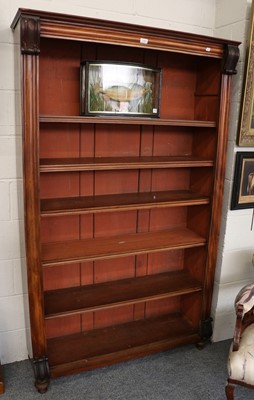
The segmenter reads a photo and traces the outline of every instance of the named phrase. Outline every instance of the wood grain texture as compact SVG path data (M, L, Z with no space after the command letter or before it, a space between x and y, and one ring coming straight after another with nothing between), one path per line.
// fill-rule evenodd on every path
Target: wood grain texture
M42 245L42 262L43 266L47 266L82 261L90 261L100 259L112 258L136 254L140 254L170 250L200 246L206 245L206 240L202 237L187 229L173 229L169 231L164 231L124 235L120 235L111 237L103 237L99 238L60 242L46 243Z
M197 54L201 56L209 57L222 58L224 53L224 47L225 41L221 39L177 31L172 31L156 28L102 20L40 11L23 9L19 9L12 24L12 29L14 29L18 21L23 13L41 17L41 35L45 37L78 40L82 40L94 43L107 43L124 46L130 46L134 48L141 48L167 51L184 52L187 54ZM233 45L240 44L234 41L227 41ZM143 44L141 38L146 38Z
M23 144L24 158L23 162L24 176L25 212L26 258L27 256L28 280L31 332L34 357L40 358L46 355L46 343L44 326L43 303L42 274L41 265L40 242L40 223L39 212L40 208L39 201L39 136L39 119L38 121L39 109L38 96L39 60L38 56L24 55L22 59L23 83L24 83L23 96Z
M59 315L72 314L99 309L115 307L122 304L129 304L155 300L189 293L200 292L201 288L200 284L183 271L176 271L170 273L150 275L144 277L124 279L113 282L109 282L93 285L76 287L54 291L49 291L45 292L45 317L48 318Z
M161 126L168 126L191 127L203 127L212 128L216 127L216 121L189 120L182 119L182 120L159 118L160 119L152 118L142 118L136 117L132 119L128 118L118 117L96 117L64 115L40 115L40 123L62 123L85 124L102 124L125 125L138 125Z
M159 156L148 157L117 157L107 158L103 157L93 158L79 158L45 159L40 160L40 172L50 172L73 171L108 170L131 169L171 168L203 167L210 167L214 164L212 160L206 160L201 158L188 156L178 156L173 157Z
M224 182L226 165L227 147L228 131L229 121L230 101L231 85L232 83L231 76L227 75L223 75L221 85L221 98L219 114L218 139L217 148L215 174L214 175L214 200L211 212L210 235L208 243L208 250L207 267L205 281L205 290L206 294L203 306L203 312L207 318L210 315L215 269L218 251L218 247L220 231L220 227L222 208L222 203L224 191Z
M209 204L209 197L188 191L163 191L159 192L127 193L123 194L107 195L73 197L67 198L45 199L41 200L41 216L47 216L71 214L78 214L103 212L107 212L119 210L124 211L124 210L145 209L169 207L176 207L196 205L205 204Z
M103 365L136 357L159 351L165 350L187 342L191 343L198 340L198 333L179 312L169 316L165 316L138 321L84 333L57 338L48 340L49 358L52 376L56 376L80 370L85 370L97 367Z

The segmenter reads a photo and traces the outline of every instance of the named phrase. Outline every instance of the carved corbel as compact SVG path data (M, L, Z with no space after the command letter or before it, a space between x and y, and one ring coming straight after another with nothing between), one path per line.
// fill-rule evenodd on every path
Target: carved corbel
M21 52L22 54L37 55L40 53L40 17L36 17L26 16L25 15L21 17L20 28L20 32Z
M238 46L232 45L226 45L224 51L223 63L223 67L222 69L224 74L231 75L236 74L237 72L236 67L239 57L240 54Z

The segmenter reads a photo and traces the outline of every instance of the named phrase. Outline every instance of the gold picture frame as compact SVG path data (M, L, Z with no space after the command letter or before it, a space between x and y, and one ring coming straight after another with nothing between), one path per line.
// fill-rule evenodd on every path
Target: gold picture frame
M250 23L248 40L246 52L246 65L244 85L243 99L242 104L242 109L237 145L244 147L254 147L254 31L254 2L252 5L250 16Z

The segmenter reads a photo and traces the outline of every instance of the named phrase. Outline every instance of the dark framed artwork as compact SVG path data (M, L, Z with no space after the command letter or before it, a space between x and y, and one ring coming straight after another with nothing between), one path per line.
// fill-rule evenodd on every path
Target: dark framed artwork
M81 115L103 115L149 117L159 117L161 77L161 69L138 64L97 61L86 61L81 64Z
M254 31L253 33L254 27L254 3L253 1L251 10L248 40L246 52L246 59L245 76L243 96L242 103L242 109L241 113L239 131L237 145L242 146L248 147L249 146L254 147Z
M235 168L234 179L232 196L231 209L237 209L254 208L254 152L236 152Z

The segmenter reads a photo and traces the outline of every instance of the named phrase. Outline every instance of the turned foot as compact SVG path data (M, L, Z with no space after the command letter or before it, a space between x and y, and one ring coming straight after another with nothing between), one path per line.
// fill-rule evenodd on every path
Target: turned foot
M48 388L50 380L49 369L48 363L48 359L45 357L41 359L34 359L33 362L33 366L35 377L35 387L37 388L38 392L42 394L46 392Z
M209 344L211 344L211 340L209 339L205 340L202 340L196 344L196 346L198 350L202 350Z
M211 339L213 331L212 327L212 323L213 319L210 317L205 320L201 321L200 326L200 342L196 343L198 344L196 345L199 350L201 350L209 343L211 343Z
M42 382L36 381L35 382L35 386L39 393L42 394L46 392L48 388L49 384L49 381Z

